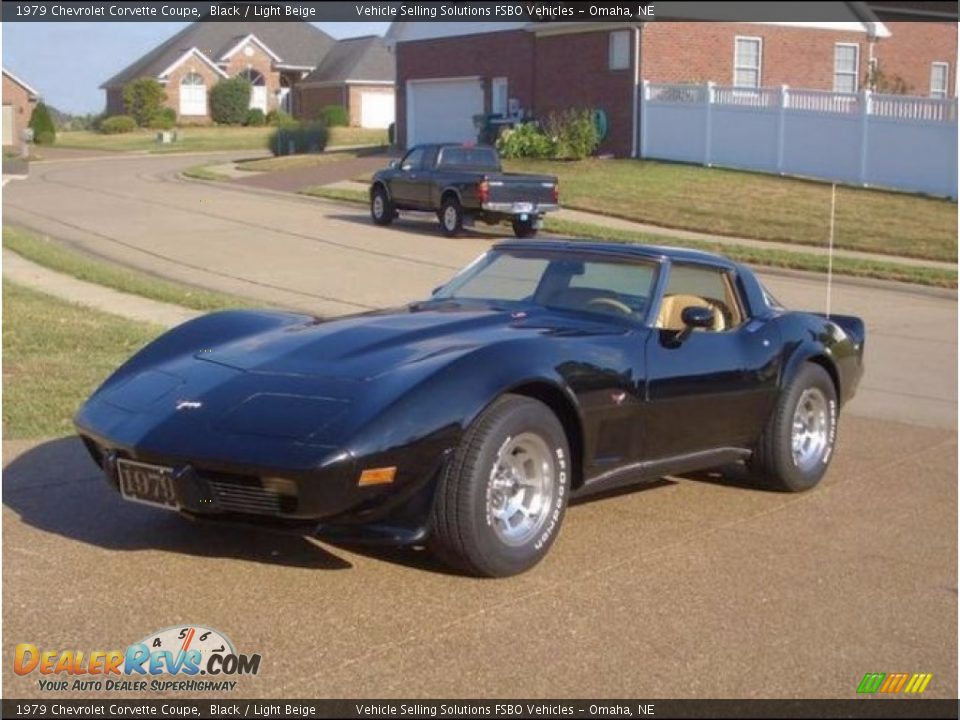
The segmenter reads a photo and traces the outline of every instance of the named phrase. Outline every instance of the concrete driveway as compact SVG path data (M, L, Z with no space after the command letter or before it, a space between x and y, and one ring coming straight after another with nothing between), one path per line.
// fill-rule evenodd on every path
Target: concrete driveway
M550 558L533 572L513 580L488 582L450 576L417 551L357 551L257 531L192 525L175 516L123 503L109 492L74 440L4 444L4 680L7 697L38 695L36 678L14 676L10 660L13 642L34 642L49 648L107 649L126 645L156 629L188 622L212 625L230 636L242 651L263 654L262 675L242 681L237 696L851 697L865 672L933 672L926 696L957 697L957 308L955 296L839 282L834 287L833 308L866 318L868 371L860 395L844 414L835 464L820 489L800 496L763 492L734 474L673 479L574 506ZM178 181L175 172L200 158L120 158L34 164L29 178L4 189L4 218L42 231L119 262L184 281L329 315L383 306L421 297L489 245L490 237L444 240L433 226L410 220L384 230L371 225L364 212L308 199ZM790 306L823 310L826 290L820 278L766 276L773 293Z

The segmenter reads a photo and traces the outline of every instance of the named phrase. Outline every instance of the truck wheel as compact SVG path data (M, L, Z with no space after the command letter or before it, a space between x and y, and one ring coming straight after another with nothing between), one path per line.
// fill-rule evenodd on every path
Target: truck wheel
M548 406L531 398L508 394L499 398L471 425L450 462L438 487L431 516L430 548L440 558L452 566L473 575L492 577L510 576L530 569L544 557L557 536L564 516L570 484L569 449L563 427Z
M371 216L375 224L384 226L390 224L394 218L395 212L392 204L385 190L382 186L378 185L371 193Z
M772 415L748 464L754 475L770 488L781 491L798 492L813 488L825 474L833 454L836 436L838 412L836 390L831 378L822 367L814 363L805 363L782 394Z
M443 199L438 216L444 234L449 237L455 237L461 233L464 219L463 210L458 199L454 195L449 195Z
M530 219L527 220L513 219L512 224L513 232L517 238L533 238L537 233L537 228L535 227L534 220Z

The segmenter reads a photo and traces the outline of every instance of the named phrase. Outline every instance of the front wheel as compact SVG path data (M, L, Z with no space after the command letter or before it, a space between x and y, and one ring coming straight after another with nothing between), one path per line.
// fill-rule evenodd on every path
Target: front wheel
M371 194L371 216L375 224L384 226L390 224L394 218L394 209L386 192L382 186L378 185Z
M826 472L833 454L837 430L838 408L836 389L831 378L824 368L814 363L807 363L802 366L781 396L749 463L751 471L765 484L772 489L793 492L808 490L818 484Z
M537 233L538 230L533 219L521 220L515 217L512 221L512 226L515 236L522 239L534 237Z
M461 233L463 226L464 216L462 207L458 199L454 195L449 195L443 199L438 216L444 234L448 237L455 237Z
M566 508L570 485L570 466L569 449L563 427L549 407L532 398L505 394L493 403L469 428L446 470L437 491L431 517L430 549L439 557L451 565L470 574L489 577L505 577L526 571L543 559L557 536Z

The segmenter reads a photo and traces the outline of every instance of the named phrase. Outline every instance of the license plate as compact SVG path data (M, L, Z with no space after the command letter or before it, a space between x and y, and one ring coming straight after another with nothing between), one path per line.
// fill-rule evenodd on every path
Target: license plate
M513 213L530 213L533 209L533 204L524 202L513 203Z
M172 473L172 468L153 465L122 459L118 459L117 464L119 479L119 486L122 497L126 500L143 503L168 509L179 509L174 491Z

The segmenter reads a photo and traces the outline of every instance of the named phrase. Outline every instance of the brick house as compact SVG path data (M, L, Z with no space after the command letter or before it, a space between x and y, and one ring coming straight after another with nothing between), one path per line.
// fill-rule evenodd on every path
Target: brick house
M298 113L305 118L314 118L325 105L341 105L347 108L352 127L386 128L394 121L395 91L395 68L394 57L384 38L373 35L340 40L313 71L297 83L295 90Z
M2 146L14 146L19 144L22 130L27 127L34 108L40 97L38 92L4 67L2 73L2 130Z
M748 88L778 86L853 93L869 87L871 65L878 65L886 75L904 77L918 94L956 96L954 63L957 55L956 22L905 22L899 38L861 3L851 3L849 22L687 22L663 20L643 23L634 22L394 23L386 35L395 46L397 69L397 139L408 146L419 142L469 139L476 136L473 116L486 113L514 117L541 117L573 106L604 110L608 131L599 151L620 156L638 156L639 115L638 90L641 80L670 83L711 82Z
M330 56L341 57L349 54L339 49L342 43L351 47L357 44L347 41L337 41L309 22L194 22L100 85L106 92L106 111L108 115L123 114L123 88L128 82L143 77L154 77L166 87L166 105L176 112L179 123L202 124L211 122L208 103L208 91L223 78L245 76L252 84L250 106L267 113L278 108L299 117L309 117L310 108L300 109L293 89ZM330 88L342 91L349 101L350 95L348 83L331 83ZM362 116L362 95L358 93L355 105L358 118ZM392 86L392 73L383 73L383 80ZM376 90L383 93L385 85Z

